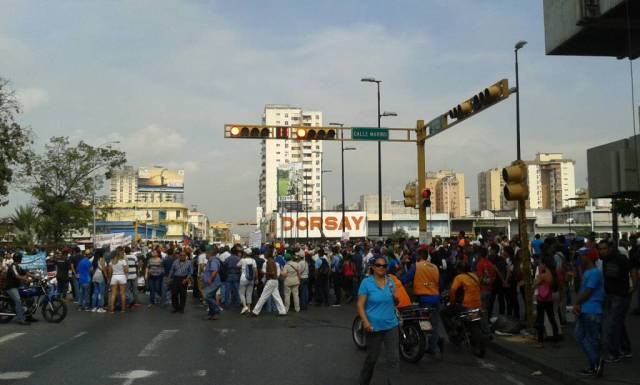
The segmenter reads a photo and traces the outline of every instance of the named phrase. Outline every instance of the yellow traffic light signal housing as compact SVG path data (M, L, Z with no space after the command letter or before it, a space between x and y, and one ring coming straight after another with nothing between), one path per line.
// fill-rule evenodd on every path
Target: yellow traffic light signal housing
M523 162L514 162L511 166L503 168L502 173L503 178L506 184L503 190L505 199L509 201L522 201L527 200L529 196L529 192L527 184L527 165Z
M510 93L509 87L507 79L503 79L484 89L472 97L466 100L449 110L447 114L448 118L453 120L460 121L469 117L498 102L507 98Z
M416 198L416 186L413 184L407 184L403 192L404 200L404 207L411 207L415 208L417 203Z
M272 127L260 125L251 126L235 125L225 125L225 138L248 138L252 139L261 138L267 138L271 137Z
M336 130L333 128L324 128L308 127L310 128L303 127L299 127L295 129L296 136L298 140L331 140L336 139Z

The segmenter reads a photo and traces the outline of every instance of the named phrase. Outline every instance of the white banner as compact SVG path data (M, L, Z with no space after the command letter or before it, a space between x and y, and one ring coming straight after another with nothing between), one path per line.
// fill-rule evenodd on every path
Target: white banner
M249 239L249 247L254 248L260 248L262 245L262 231L258 230L251 233Z
M293 238L306 238L308 229L308 238L321 238L321 228L326 238L340 238L343 236L342 225L342 213L338 211L326 211L321 214L320 212L309 212L308 219L305 212L291 212L279 213L277 217L276 237ZM350 238L362 238L367 236L367 225L366 212L362 211L345 211L344 230Z
M126 246L131 244L132 240L131 235L125 235L125 233L116 233L112 234L104 234L96 235L95 247L99 248L108 246L112 249L121 246Z

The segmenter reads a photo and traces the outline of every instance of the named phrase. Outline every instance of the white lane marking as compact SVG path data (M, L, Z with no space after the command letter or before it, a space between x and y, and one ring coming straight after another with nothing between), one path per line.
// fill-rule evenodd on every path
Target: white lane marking
M109 378L123 379L125 380L121 385L131 385L136 379L140 379L149 377L158 373L154 371L140 370L132 370L132 371L121 373L116 373Z
M33 373L34 372L30 372L24 371L26 372L0 372L0 380L16 380L29 378Z
M524 385L524 383L516 379L512 376L508 374L503 374L503 377L510 382L516 385Z
M27 333L16 332L18 333L13 333L0 337L0 344L12 340L25 334Z
M163 330L150 341L142 350L138 355L138 357L146 357L155 356L154 351L160 346L161 342L169 338L175 334L180 330L176 329L166 329L168 330Z
M497 370L496 369L496 366L481 359L477 359L477 361L483 369L487 369L493 371Z
M193 374L194 376L199 377L205 377L207 374L207 370L196 370Z
M38 358L72 341L83 336L84 335L88 332L84 331L75 335L69 339L44 351L33 356L33 358Z

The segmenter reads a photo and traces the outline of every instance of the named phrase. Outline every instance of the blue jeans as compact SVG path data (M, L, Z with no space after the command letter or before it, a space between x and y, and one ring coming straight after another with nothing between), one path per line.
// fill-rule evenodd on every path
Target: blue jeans
M79 284L79 296L78 301L81 309L88 309L90 305L90 294L91 284L92 283L89 282L85 283Z
M138 302L137 299L137 284L136 279L127 279L126 292L126 297L127 305L132 305Z
M303 278L299 287L300 304L301 308L301 309L306 310L308 306L309 300L309 295L308 278Z
M225 299L224 303L228 306L240 305L239 292L239 280L241 278L237 275L228 275L226 282L225 295Z
M150 297L150 304L162 304L162 296L163 276L161 275L156 276L150 275L148 285L149 283Z
M601 356L601 338L602 316L601 314L580 314L577 319L574 334L576 340L587 357L590 366L593 370L597 366Z
M607 346L609 353L612 357L617 357L621 356L623 352L626 353L630 352L630 342L625 323L625 319L629 309L631 300L630 296L607 295L605 301L605 314L607 314L606 331L606 336Z
M80 302L80 292L78 278L74 276L74 277L71 278L71 280L74 302Z
M217 284L213 284L209 286L205 284L203 289L204 299L208 306L208 316L212 316L220 313L220 308L216 302L216 294L221 285Z
M14 303L14 308L16 315L16 320L19 321L24 321L25 319L24 311L22 305L18 289L16 288L12 288L6 290L7 293Z
M162 285L161 294L160 305L164 307L169 301L169 300L171 296L171 279L166 276L162 276Z
M428 346L428 352L438 353L440 351L438 343L440 336L439 332L440 322L440 304L438 303L433 304L425 303L420 304L431 309L432 309L430 321L432 326L432 332L429 337Z
M91 307L95 309L102 308L104 307L104 298L106 285L104 281L99 283L95 282L93 284L93 290Z

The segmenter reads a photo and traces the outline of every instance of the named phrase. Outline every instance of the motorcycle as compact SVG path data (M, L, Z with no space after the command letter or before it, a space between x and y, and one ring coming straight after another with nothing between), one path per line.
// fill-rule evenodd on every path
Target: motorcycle
M39 273L32 273L32 283L28 286L19 288L19 292L25 316L28 318L33 316L40 308L43 318L50 323L59 323L66 317L68 309L66 303L60 298L55 284L52 279L44 277ZM13 300L5 293L0 293L0 323L9 323L16 315Z
M415 363L421 360L426 350L428 339L433 330L430 320L432 309L419 305L414 304L408 307L397 310L399 322L399 349L401 358L406 362ZM366 348L366 332L362 320L357 314L352 324L352 338L357 348L362 350Z
M476 356L480 358L484 357L486 350L486 338L481 325L483 315L483 311L479 308L469 309L461 307L460 312L453 317L449 317L451 323L443 322L450 341L454 345L458 347L464 347L468 349ZM442 297L443 301L446 305L450 305L448 295L445 291ZM443 318L448 317L443 314Z

